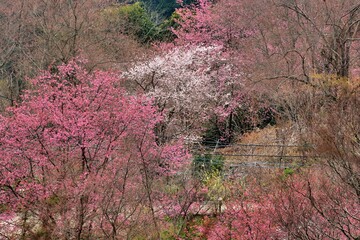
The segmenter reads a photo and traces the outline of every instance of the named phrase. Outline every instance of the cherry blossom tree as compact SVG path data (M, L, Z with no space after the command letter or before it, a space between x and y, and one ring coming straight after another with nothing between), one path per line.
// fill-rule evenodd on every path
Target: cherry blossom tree
M196 4L185 5L181 8L177 9L176 13L178 17L176 21L178 26L172 29L173 32L176 36L175 43L180 45L189 44L221 45L225 47L229 50L233 47L236 48L235 43L241 39L246 38L254 34L255 27L253 23L247 19L249 16L245 8L246 5L241 2L235 1L220 1L198 0Z
M134 84L136 88L150 97L154 98L160 112L164 113L164 125L159 127L159 135L163 140L184 137L197 138L203 129L204 125L212 116L216 114L224 117L229 114L230 110L233 106L235 97L231 93L232 87L236 76L232 76L230 72L231 67L222 57L221 47L215 46L207 46L190 46L178 47L157 56L147 61L137 64L123 75Z
M1 118L1 128L0 193L1 216L3 220L0 233L7 237L22 237L69 238L80 239L94 237L115 239L133 236L139 229L138 221L145 223L152 232L158 233L156 208L154 198L155 181L161 181L163 176L170 176L182 166L187 154L180 144L158 146L155 140L154 127L162 119L150 99L142 95L128 95L121 86L123 82L118 79L118 73L96 71L92 73L86 72L76 60L69 63L45 72L39 77L33 80L31 89L24 94L22 103L9 109Z

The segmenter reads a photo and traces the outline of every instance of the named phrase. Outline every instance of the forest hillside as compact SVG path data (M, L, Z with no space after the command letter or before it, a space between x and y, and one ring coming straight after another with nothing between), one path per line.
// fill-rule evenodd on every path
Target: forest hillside
M13 0L0 2L0 162L0 239L211 239L215 240L232 239L307 239L360 239L360 3L356 0L166 0Z

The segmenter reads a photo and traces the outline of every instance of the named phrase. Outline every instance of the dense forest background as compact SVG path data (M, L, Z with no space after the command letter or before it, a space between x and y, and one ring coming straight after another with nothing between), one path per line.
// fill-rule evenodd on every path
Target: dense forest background
M360 228L360 5L358 1L274 0L144 0L140 1L122 0L15 0L0 2L0 170L0 239L337 239L360 239Z

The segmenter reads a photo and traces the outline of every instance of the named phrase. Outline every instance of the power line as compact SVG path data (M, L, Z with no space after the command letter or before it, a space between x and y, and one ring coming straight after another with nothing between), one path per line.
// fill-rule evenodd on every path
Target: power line
M209 155L224 156L228 156L245 157L270 157L287 158L304 158L313 157L315 158L320 156L314 156L296 155L275 155L257 154L228 154L214 153Z
M307 145L295 145L289 144L291 145L277 144L223 144L211 141L203 141L202 143L214 143L212 144L215 148L215 146L220 147L224 146L225 147L239 146L248 147L288 147L297 148L295 147L302 148L310 148L313 146ZM199 146L200 149L200 147L207 148L211 148L211 145L206 145L204 146ZM201 143L199 142L194 142L192 143L197 143L200 145Z

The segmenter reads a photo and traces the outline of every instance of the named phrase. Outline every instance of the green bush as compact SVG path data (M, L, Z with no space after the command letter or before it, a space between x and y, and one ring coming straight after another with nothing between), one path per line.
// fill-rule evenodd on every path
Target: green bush
M125 18L127 24L123 27L126 34L132 34L137 37L138 41L142 43L148 43L152 41L157 38L158 30L156 25L151 20L142 3L137 1L135 4L122 6L118 9L118 13L121 18Z
M290 177L294 175L295 171L293 168L286 168L283 170L283 174L281 175L281 179L284 180L285 180Z
M157 13L163 18L169 18L175 10L175 9L180 7L180 5L175 1L177 0L141 0L150 10ZM185 0L182 2L186 5L196 2L193 0Z
M205 154L201 155L199 155L195 156L193 162L194 168L194 172L198 174L217 171L218 172L222 172L222 171L224 167L224 160L223 156L219 155Z

